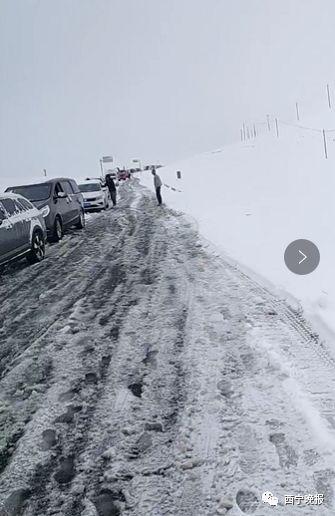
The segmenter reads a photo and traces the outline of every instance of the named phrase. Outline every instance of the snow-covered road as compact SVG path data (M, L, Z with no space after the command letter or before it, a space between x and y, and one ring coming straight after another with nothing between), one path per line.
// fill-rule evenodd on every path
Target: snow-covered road
M173 516L203 516L249 514L334 515L335 443L335 358L300 315L233 266L207 250L192 224L183 215L157 206L151 193L134 181L122 187L118 209L90 217L85 233L72 232L58 245L50 246L46 262L30 267L18 263L0 279L0 516ZM284 504L285 495L303 496L324 494L323 505L311 504L312 498L296 499L294 506ZM261 493L270 490L280 501L276 508L262 504Z

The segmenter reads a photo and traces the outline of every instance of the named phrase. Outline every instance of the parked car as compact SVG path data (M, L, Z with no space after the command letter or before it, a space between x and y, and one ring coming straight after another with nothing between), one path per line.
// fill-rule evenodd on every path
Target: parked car
M0 269L6 264L14 260L26 257L30 263L41 262L45 256L46 227L44 218L48 212L47 208L39 210L26 199L17 194L0 194Z
M88 177L84 180L86 181L95 180L96 182L100 182L102 187L105 187L106 186L106 182L104 177Z
M47 207L49 210L45 220L48 238L52 241L59 241L62 237L66 229L72 226L76 226L79 230L85 227L85 219L83 201L83 197L76 182L72 179L64 178L56 178L41 183L10 187L5 191L19 194L26 198L39 209Z
M78 185L79 189L83 195L84 201L84 211L99 210L106 210L109 206L109 192L107 188L102 186L101 181L94 179L86 180L85 182Z
M125 170L120 170L118 173L118 177L116 178L120 181L128 179L129 175L127 171Z

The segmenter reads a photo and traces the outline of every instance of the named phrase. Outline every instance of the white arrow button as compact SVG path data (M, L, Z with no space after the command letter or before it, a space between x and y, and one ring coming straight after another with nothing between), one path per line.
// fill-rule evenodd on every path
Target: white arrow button
M299 252L303 257L299 262L299 265L304 262L307 258L307 257L300 249Z
M295 274L300 275L304 275L312 273L318 267L320 260L320 253L316 245L308 239L297 239L290 243L285 250L284 257L285 263L288 269Z

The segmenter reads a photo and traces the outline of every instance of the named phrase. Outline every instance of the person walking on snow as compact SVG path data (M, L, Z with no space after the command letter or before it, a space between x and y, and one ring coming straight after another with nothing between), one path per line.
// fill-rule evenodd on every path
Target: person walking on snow
M152 170L152 173L154 177L154 185L156 193L157 201L158 201L158 205L161 205L162 203L161 190L162 183L161 179L157 173L156 172L156 171L154 167Z
M106 177L106 184L110 193L111 198L113 203L113 206L116 206L116 187L113 179L110 174L107 174Z

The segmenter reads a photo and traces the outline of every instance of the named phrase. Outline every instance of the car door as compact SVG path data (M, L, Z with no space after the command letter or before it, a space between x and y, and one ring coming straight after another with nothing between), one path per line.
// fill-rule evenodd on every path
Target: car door
M75 180L70 179L69 181L71 185L74 194L74 198L76 207L77 215L79 218L80 212L82 212L84 208L84 199L82 193L81 193L77 184Z
M69 181L65 180L64 180L60 182L63 190L66 194L67 210L67 224L70 224L74 222L78 217L78 208L73 190L71 186Z
M65 226L69 225L70 221L70 211L68 207L69 202L67 198L67 195L62 186L60 182L55 183L54 192L54 202L56 205L56 209L57 213L61 216L64 227ZM59 194L64 195L64 197L59 197Z
M15 209L14 203L6 202L12 199L0 199L0 260L2 264L16 255L16 254L20 254L19 249L19 240L18 229L16 224L13 220L13 216ZM12 211L12 216L10 215L10 211Z
M14 226L16 242L16 249L18 254L26 251L29 246L29 230L27 230L27 221L24 212L23 208L13 199L9 198L4 198L2 202L3 205L8 214L9 220Z
M23 206L23 205L18 202L14 199L13 201L15 206L15 218L17 222L17 226L19 242L19 246L22 251L28 250L30 246L30 238L31 218L27 210Z

